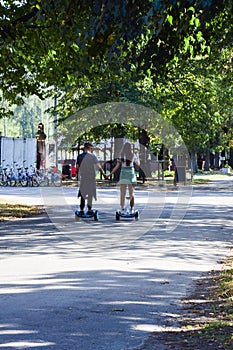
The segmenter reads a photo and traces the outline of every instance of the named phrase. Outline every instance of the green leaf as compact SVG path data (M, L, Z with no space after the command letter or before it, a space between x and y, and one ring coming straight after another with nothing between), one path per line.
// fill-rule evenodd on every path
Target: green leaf
M169 15L168 14L167 20L170 24L171 26L173 23L173 16Z
M200 27L201 24L199 19L197 18L195 18L195 26L196 28Z
M186 10L189 11L195 12L195 8L191 6L192 7L190 7Z
M151 77L151 70L149 69L146 71L149 78Z

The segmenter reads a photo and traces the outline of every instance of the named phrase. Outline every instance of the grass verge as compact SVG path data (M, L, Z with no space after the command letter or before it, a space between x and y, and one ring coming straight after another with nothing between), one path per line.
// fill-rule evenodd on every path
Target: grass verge
M40 207L34 206L30 206L22 204L10 203L0 203L0 221L3 221L11 219L27 217L27 216L36 215L42 213L42 209Z
M212 306L211 310L212 312L213 320L205 323L200 331L200 336L202 335L213 341L213 343L219 346L221 345L224 349L233 349L233 256L226 261L225 267L215 278L215 282L216 286L214 291L210 292L209 299L211 300Z
M173 347L174 350L182 349L183 350L232 350L233 348L233 256L224 261L221 271L212 271L207 275L203 276L197 283L196 287L189 297L184 300L185 305L187 303L188 314L183 323L181 320L183 331L179 334Z
M175 328L171 327L167 329L152 333L144 344L136 350L158 350L158 342L166 346L166 349L173 350L233 350L233 280L232 276L233 270L233 256L224 262L221 270L214 270L202 276L196 283L195 287L189 295L182 300L183 304L180 315L177 315L177 324ZM169 319L167 324L169 325Z

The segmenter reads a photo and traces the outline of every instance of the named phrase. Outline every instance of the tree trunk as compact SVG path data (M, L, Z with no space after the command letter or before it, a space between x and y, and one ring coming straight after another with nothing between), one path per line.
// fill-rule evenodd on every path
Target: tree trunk
M210 154L208 151L207 154L206 153L205 158L204 171L209 171L210 169Z
M150 138L148 135L146 130L144 129L138 129L138 133L140 146L140 166L139 177L142 178L143 182L144 183L147 177L150 177L151 175L150 161L148 155L149 154L148 150L150 142Z
M190 153L191 163L192 172L195 173L199 172L198 171L197 159L195 151L191 151Z
M114 158L112 164L112 168L114 168L117 163L117 159L119 158L121 150L123 146L124 141L123 137L115 137L114 140ZM113 175L113 180L114 182L118 182L120 177L120 173L121 169L119 168Z

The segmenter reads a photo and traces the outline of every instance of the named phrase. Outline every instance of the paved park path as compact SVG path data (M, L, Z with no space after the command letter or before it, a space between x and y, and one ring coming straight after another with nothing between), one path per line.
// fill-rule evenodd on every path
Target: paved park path
M229 254L233 239L233 177L224 177L223 179L189 189L181 187L177 190L170 188L137 188L136 192L138 207L141 213L140 221L115 221L114 213L117 206L117 190L110 188L99 189L99 199L95 207L100 211L100 221L74 221L74 210L77 205L76 189L60 189L58 194L57 189L10 188L0 189L1 199L46 205L47 214L29 218L0 223L0 349L91 350L131 350L140 347L152 332L174 329L177 325L177 319L183 311L180 301L190 290L197 279L204 273L218 267L222 259ZM163 344L156 344L156 350L167 350Z

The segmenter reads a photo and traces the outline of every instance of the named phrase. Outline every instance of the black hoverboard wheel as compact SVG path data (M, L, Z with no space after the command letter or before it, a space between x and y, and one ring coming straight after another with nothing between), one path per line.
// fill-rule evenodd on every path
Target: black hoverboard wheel
M98 211L96 210L94 210L92 214L88 214L88 212L86 212L83 214L81 214L79 210L76 210L75 213L75 220L78 221L82 218L94 218L94 221L98 221L99 217Z

